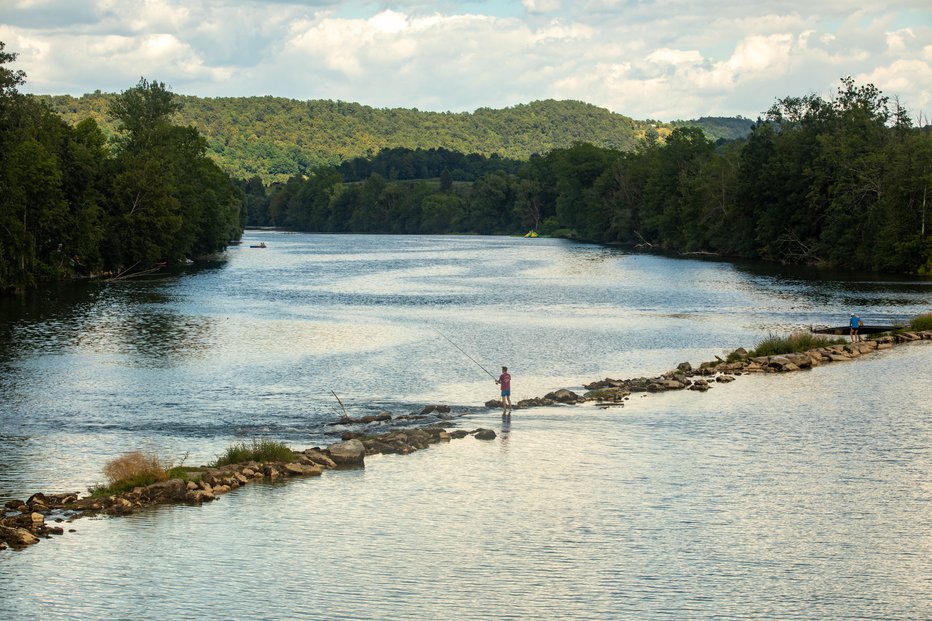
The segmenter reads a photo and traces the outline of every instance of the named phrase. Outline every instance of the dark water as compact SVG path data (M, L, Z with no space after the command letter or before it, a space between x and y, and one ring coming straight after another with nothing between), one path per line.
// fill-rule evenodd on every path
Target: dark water
M913 345L792 376L746 377L703 395L682 393L635 398L623 409L555 408L518 412L508 426L479 406L497 394L488 375L441 337L447 335L491 372L510 366L517 400L604 377L652 375L810 324L842 324L850 310L874 324L902 320L932 307L930 283L783 274L723 263L646 256L560 241L464 237L315 236L249 232L246 242L265 240L269 249L231 248L226 262L154 279L83 285L0 301L0 498L22 498L35 491L77 491L99 481L103 462L125 450L151 450L177 462L206 463L232 442L267 436L300 447L332 441L339 394L353 416L384 409L403 415L435 401L454 405L460 427L492 426L501 434L493 443L466 439L408 456L370 458L364 471L329 473L320 479L244 488L207 507L168 508L121 519L80 520L75 532L15 554L0 552L0 618L293 619L585 618L932 619L932 381L932 346Z

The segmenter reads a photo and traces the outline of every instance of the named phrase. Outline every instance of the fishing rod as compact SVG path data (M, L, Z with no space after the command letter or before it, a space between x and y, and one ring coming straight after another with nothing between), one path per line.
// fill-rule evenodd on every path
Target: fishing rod
M432 328L445 339L459 351L467 357L494 380L498 379L471 356L448 337L436 328Z

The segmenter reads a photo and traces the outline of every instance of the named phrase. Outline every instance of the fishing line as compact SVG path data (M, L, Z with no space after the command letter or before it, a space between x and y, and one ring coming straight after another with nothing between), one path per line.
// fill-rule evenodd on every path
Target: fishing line
M458 350L468 358L487 374L494 380L498 379L490 372L465 351L461 348L453 341L448 337L437 329L432 327L432 328Z

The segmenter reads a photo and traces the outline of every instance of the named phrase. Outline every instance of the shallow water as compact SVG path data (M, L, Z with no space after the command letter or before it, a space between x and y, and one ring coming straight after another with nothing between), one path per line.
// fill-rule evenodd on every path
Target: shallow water
M250 232L250 241L264 239L269 249L235 248L225 263L168 278L71 288L69 301L57 302L51 292L3 305L0 347L0 497L24 497L35 491L79 490L99 480L101 463L122 451L140 447L203 464L232 442L265 435L301 447L333 440L325 423L338 417L333 389L356 415L383 407L400 414L436 401L455 405L461 427L491 426L501 434L495 441L458 440L407 456L371 456L365 470L327 473L321 478L242 488L208 506L163 508L120 519L79 519L73 532L18 553L0 552L0 619L29 614L41 618L393 619L586 618L932 619L932 381L932 347L920 343L791 376L748 376L704 394L688 392L632 398L624 408L548 408L517 412L508 425L478 405L496 395L489 377L436 333L446 334L491 371L510 365L517 399L599 378L657 374L686 359L695 363L773 333L815 323L840 324L850 308L879 323L917 314L932 304L928 283L793 278L721 263L643 256L553 240L288 235Z

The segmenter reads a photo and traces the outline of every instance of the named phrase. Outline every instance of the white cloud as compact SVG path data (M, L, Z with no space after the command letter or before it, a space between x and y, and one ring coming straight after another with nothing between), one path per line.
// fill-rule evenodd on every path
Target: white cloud
M701 54L696 50L677 50L665 48L660 48L650 53L646 58L650 62L659 64L682 65L694 65L701 64L704 60Z
M560 0L522 0L522 4L529 13L547 13L560 10L562 4Z
M442 110L471 110L482 106L501 107L548 97L584 100L638 118L689 118L706 114L757 116L780 97L833 90L842 75L863 76L910 107L927 108L932 31L919 0L894 0L853 10L847 0L772 1L763 12L750 3L722 1L521 0L525 12L505 17L479 13L481 2L401 0L364 12L369 5L332 0L215 0L207 3L182 0L89 0L82 2L19 0L11 13L0 4L0 36L9 51L21 53L17 66L27 71L29 92L82 94L96 89L116 91L131 87L140 75L166 82L179 92L208 96L268 94L302 99L322 98L358 101L371 105Z

